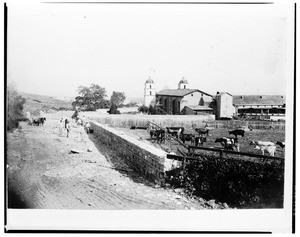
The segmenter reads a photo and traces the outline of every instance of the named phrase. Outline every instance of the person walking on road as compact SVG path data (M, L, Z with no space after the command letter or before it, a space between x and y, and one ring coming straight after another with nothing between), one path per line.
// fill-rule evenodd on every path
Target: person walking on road
M70 125L68 119L66 119L65 122L65 127L67 131L67 138L69 135L70 129Z
M59 122L59 129L58 127L59 131L59 135L61 136L63 132L64 124L63 118L61 118Z

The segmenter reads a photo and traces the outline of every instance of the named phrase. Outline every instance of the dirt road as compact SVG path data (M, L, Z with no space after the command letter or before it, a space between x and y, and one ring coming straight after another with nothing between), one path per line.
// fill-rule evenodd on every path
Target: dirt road
M72 113L66 113L47 114L47 120L44 126L30 126L24 123L21 124L22 128L8 134L7 141L7 176L9 193L8 200L9 208L69 209L108 209L112 210L131 209L209 209L213 208L201 201L186 197L180 192L156 186L137 175L110 150L102 145L96 138L85 133L83 127L71 123L71 130L69 138L66 137L66 130L62 135L58 135L58 125L60 117L69 118ZM78 154L70 153L71 148L83 151Z

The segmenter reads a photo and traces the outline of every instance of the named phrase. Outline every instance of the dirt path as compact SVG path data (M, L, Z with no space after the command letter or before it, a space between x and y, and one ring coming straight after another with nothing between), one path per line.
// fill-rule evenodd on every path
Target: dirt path
M67 114L57 113L48 115L44 126L30 126L25 123L21 124L22 128L8 134L7 143L7 172L9 193L8 202L10 208L33 208L56 209L128 209L202 209L211 208L201 201L189 198L173 190L158 187L137 175L125 164L115 156L113 152L105 147L91 135L89 136L84 132L83 128L72 123L70 137L66 138L66 132L61 137L58 133L58 119ZM80 154L69 154L72 147L82 151ZM68 118L73 113L68 113Z

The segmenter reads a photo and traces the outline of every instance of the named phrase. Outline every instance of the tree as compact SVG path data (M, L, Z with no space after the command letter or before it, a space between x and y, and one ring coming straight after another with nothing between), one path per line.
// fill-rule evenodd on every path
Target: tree
M148 113L151 114L156 114L156 111L153 105L150 105L149 108Z
M108 108L110 104L110 102L104 98L107 97L106 93L106 89L96 84L91 84L91 86L89 87L83 86L79 86L78 89L79 96L76 97L74 102L72 102L72 104L73 108L80 107L82 111L83 110L86 110L93 111L100 108Z
M120 111L118 110L116 105L112 103L110 108L109 111L106 111L110 114L120 114Z
M19 123L20 120L24 119L23 112L23 107L26 101L26 99L19 95L17 91L13 85L8 85L7 96L8 99L7 104L7 130L10 131L18 127Z
M150 110L149 109L147 106L143 105L139 107L138 110L139 112L146 113Z
M120 92L114 91L113 92L111 96L111 99L110 100L111 104L115 104L116 106L120 106L121 104L122 103L123 103L126 97L125 96L124 92Z

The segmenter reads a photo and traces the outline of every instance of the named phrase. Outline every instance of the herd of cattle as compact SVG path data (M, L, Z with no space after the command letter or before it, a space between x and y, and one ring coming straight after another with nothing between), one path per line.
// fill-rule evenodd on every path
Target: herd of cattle
M37 118L27 119L27 121L28 125L37 126L44 125L45 121L46 121L46 117L41 117Z
M150 137L156 141L161 143L166 141L166 133L173 137L178 139L180 141L185 144L188 140L192 146L203 146L204 142L207 142L208 136L211 129L205 128L194 128L195 132L190 134L183 132L185 131L184 127L166 127L166 129L159 128L153 129L149 128ZM240 152L240 146L238 136L245 137L245 129L239 128L238 129L230 130L228 131L229 135L233 135L234 136L216 138L215 143L221 143L222 149L227 150L236 151ZM281 142L279 141L275 143L268 141L251 141L249 145L253 145L253 149L262 151L262 155L264 155L266 150L270 156L275 156L276 145L278 145L283 149L285 146L285 142Z

